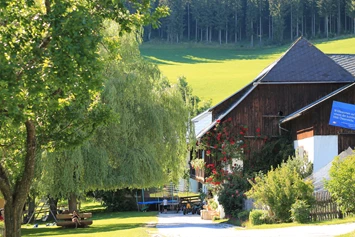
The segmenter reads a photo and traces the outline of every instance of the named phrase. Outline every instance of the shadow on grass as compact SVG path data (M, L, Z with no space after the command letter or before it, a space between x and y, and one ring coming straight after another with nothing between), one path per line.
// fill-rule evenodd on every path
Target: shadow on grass
M263 59L267 59L276 55L283 53L290 46L281 46L281 47L258 49L245 49L205 48L170 48L161 49L152 47L147 48L141 47L141 54L148 60L156 64L161 65L171 65L177 63L195 64L200 63L218 63L222 61L235 60L248 60Z
M123 230L138 228L142 227L146 224L144 223L127 223L123 224L111 224L99 226L92 226L85 228L60 228L62 227L54 228L47 228L49 229L44 228L24 229L22 229L22 235L39 237L40 236L47 236L66 235L71 236L75 234L90 234L110 232L116 231Z

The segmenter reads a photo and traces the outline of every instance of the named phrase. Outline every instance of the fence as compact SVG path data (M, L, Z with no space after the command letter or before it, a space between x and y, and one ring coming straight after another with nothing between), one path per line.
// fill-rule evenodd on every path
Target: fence
M336 203L331 197L330 193L327 191L322 191L320 192L314 193L315 199L316 199L316 203L312 206L310 214L312 219L312 221L327 220L339 218L342 218L343 216Z

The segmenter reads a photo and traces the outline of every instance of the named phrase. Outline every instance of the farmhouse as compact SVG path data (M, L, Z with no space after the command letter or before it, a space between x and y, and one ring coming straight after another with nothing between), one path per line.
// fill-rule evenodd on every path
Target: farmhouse
M266 68L249 84L226 99L199 116L193 119L196 125L196 139L201 139L216 126L217 121L231 120L235 130L229 132L238 133L238 127L242 124L249 128L244 137L255 140L252 149L259 150L264 144L263 139L258 139L257 131L271 139L276 139L285 134L291 135L294 141L294 145L308 153L309 157L314 163L314 171L331 161L336 154L350 146L355 147L355 132L348 129L343 129L328 125L332 100L355 104L355 55L326 55L304 38L299 38L280 58ZM201 182L205 176L192 172L192 178ZM203 150L199 157L206 158Z

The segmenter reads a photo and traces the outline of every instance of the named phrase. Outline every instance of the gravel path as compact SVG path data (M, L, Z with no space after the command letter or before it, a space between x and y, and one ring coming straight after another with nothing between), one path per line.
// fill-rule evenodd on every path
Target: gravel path
M183 214L179 213L178 214L174 213L162 214L160 212L158 219L158 223L156 226L159 232L154 237L233 237L272 237L281 236L294 237L298 236L305 237L329 237L347 233L355 230L355 223L334 225L314 226L303 226L273 229L259 230L248 230L238 229L233 226L225 224L216 224L209 220L203 220L197 215L193 215L189 214L184 216Z

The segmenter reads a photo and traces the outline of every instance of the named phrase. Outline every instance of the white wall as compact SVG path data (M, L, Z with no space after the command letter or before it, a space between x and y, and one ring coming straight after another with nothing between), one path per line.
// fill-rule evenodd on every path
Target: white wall
M314 136L312 137L294 141L294 148L300 151L304 150L308 154L308 158L313 164L313 172L317 171L326 165L334 159L334 157L338 155L338 136L334 135L327 136Z
M199 192L198 187L198 182L195 180L190 178L189 180L190 182L190 189L189 191L197 193Z
M338 137L337 135L333 135L331 136L315 136L314 145L315 155L317 159L317 163L315 164L314 165L314 171L316 171L323 167L329 163L334 159L334 157L338 155Z

